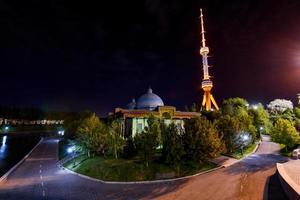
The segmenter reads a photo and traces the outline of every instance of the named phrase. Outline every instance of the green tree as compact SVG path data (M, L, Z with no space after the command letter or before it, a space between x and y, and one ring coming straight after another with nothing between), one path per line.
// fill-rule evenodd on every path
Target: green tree
M272 122L270 121L270 117L268 112L264 108L262 104L257 104L256 107L256 109L250 109L249 112L250 114L253 118L253 124L259 132L259 133L268 134L269 134L272 127Z
M109 150L113 155L116 158L114 159L118 159L119 152L120 153L121 153L125 145L125 141L123 135L123 130L122 121L119 119L115 119L111 124L109 128Z
M148 125L142 133L136 135L134 139L135 147L136 145L137 150L141 156L147 167L148 167L150 162L151 162L154 155L156 151L156 148L160 145L161 141L161 133L160 124L158 120L154 116L150 116L148 119Z
M225 115L221 117L220 118L220 119L216 121L216 127L218 131L223 137L224 143L225 141L226 152L232 153L233 152L238 148L238 146L235 141L239 134L242 130L242 127L240 122L236 117L232 117L229 115Z
M272 130L270 135L272 140L273 141L278 143L283 144L286 146L286 151L289 149L293 148L295 145L300 143L300 138L299 133L294 126L289 120L285 119L278 119L275 124Z
M89 155L90 157L90 152L94 152L98 154L104 154L107 149L108 145L108 129L106 125L102 122L100 120L95 114L91 114L93 115L83 120L78 129L78 140L80 144L83 148L87 150L88 157Z
M254 120L252 115L250 114L251 110L248 103L245 99L239 98L231 98L223 101L222 114L224 115L228 115L235 118L235 120L238 120L239 133L242 132L246 132L250 134L251 135L252 143L256 140L255 139L260 137L259 133L257 129L254 124Z
M234 116L238 113L236 112L239 111L246 110L248 105L249 105L247 101L244 99L237 97L235 98L233 98L225 99L222 104L222 112L223 114L227 114L233 116Z
M197 105L196 103L191 104L193 105L188 106L186 105L184 109L186 110L184 111L191 112L196 112L200 111L200 109Z
M163 125L162 132L163 144L162 155L163 159L168 165L172 165L178 168L183 155L184 155L184 151L182 137L182 133L183 133L177 125L173 123L172 122L169 126Z
M295 107L294 110L295 117L300 120L300 107Z
M92 116L93 113L92 113L88 111L86 111L82 112L74 113L68 117L64 120L64 127L65 131L64 138L67 139L74 139L77 137L78 133L78 129L80 125L84 120L85 119Z
M186 159L191 160L198 162L204 162L208 159L217 156L223 149L223 144L221 138L218 134L216 129L212 123L206 119L197 117L192 119L186 120L185 125L185 130L182 137L183 138L183 142L185 154Z

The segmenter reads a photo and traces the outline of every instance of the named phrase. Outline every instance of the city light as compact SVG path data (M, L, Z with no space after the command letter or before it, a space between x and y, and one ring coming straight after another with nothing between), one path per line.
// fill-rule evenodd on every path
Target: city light
M2 146L4 146L6 144L7 136L3 136L2 141Z
M10 129L9 128L7 125L5 128L6 131Z
M68 153L71 153L75 151L75 146L71 146L73 147L69 147L67 150Z
M63 136L64 134L64 130L60 130L59 132L58 130L58 135L59 135Z
M247 135L243 135L242 137L243 141L247 141L249 138L249 136Z
M258 108L258 106L256 105L254 105L252 106L254 110L257 110Z

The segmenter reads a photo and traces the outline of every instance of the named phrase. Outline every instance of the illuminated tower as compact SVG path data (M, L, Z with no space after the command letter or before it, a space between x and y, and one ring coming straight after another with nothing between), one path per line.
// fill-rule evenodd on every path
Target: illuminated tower
M205 107L205 108L207 111L211 111L212 109L212 103L215 108L217 110L219 110L219 108L212 94L211 95L211 90L213 86L213 84L210 78L208 67L209 67L208 63L208 59L209 49L206 45L205 40L206 42L205 38L204 23L203 18L202 9L200 9L201 29L202 41L202 45L200 49L200 53L202 57L203 71L203 76L202 85L201 85L204 92L202 104L202 107L206 106Z
M297 94L298 98L298 104L300 107L300 93Z

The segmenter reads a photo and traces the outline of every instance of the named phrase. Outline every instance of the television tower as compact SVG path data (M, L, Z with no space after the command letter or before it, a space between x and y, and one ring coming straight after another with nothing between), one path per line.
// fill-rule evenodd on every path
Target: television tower
M200 10L201 29L202 41L202 45L200 49L200 53L202 57L203 71L203 77L202 84L201 86L204 92L202 103L202 107L206 106L205 107L206 111L211 111L212 109L212 103L216 110L219 110L219 108L211 92L213 85L212 80L211 82L210 77L208 69L209 65L208 64L208 59L209 49L206 45L204 25L202 10L201 8Z

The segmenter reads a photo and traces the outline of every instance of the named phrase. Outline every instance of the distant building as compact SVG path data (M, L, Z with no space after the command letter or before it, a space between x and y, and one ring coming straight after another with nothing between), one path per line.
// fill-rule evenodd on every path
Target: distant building
M298 98L298 104L300 107L300 93L297 94Z
M137 134L143 132L144 128L148 126L147 120L151 114L152 115L160 119L162 123L169 124L173 122L179 126L183 127L184 119L189 119L195 117L200 116L200 113L194 112L185 112L177 111L175 107L171 106L165 106L162 100L158 95L154 94L150 87L147 92L140 97L136 102L134 98L125 108L115 108L113 113L108 114L110 115L123 120L123 124L124 136L126 138L130 136L134 136Z

